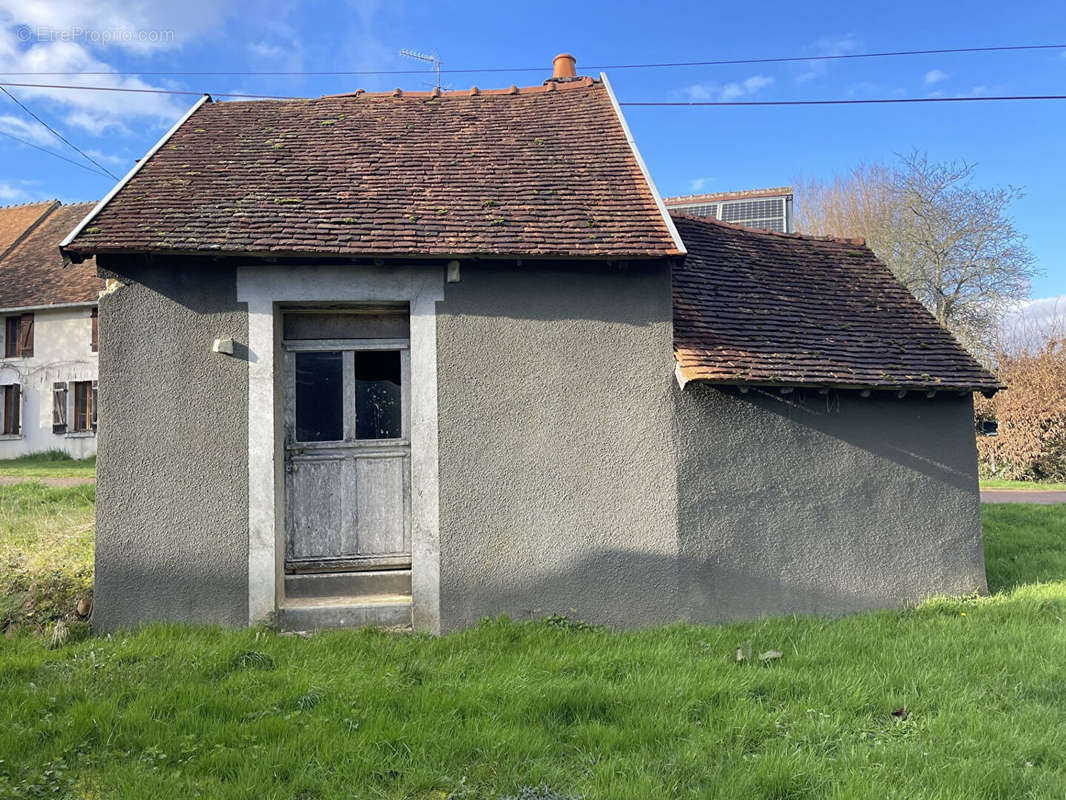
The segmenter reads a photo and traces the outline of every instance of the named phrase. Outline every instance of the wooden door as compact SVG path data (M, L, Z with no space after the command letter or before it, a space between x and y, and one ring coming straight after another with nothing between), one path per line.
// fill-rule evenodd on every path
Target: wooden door
M285 389L286 570L291 571L353 570L410 567L410 485L409 352L407 340L304 340L285 343Z

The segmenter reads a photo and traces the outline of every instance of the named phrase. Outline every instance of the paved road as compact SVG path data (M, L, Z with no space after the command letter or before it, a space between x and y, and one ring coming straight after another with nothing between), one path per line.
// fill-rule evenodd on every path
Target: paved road
M1066 503L1066 491L1018 490L981 490L981 502L990 503L1020 503L1051 504Z
M45 477L23 476L0 476L0 485L12 485L25 482L39 481L47 486L60 487L68 487L93 483L95 482L95 478L87 477Z

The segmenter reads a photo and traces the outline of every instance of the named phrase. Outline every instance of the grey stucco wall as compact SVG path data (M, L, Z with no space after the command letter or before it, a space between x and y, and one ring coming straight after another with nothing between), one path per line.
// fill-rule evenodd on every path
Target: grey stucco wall
M985 590L971 399L954 393L862 396L855 392L832 393L722 390L692 383L683 390L673 381L668 275L663 267L523 271L512 266L464 268L460 284L449 284L438 310L440 464L441 616L445 632L502 612L519 619L559 613L620 627L686 620L707 622L791 613L840 613L908 604L935 595Z
M986 590L971 397L942 392L933 398L913 393L901 399L883 392L864 399L854 392L780 394L772 390L751 390L748 394L694 384L676 392L680 458L678 471L680 594L685 617L706 621L795 613L837 613L907 604L937 594L959 594Z
M672 332L668 267L664 263L615 270L604 265L553 269L537 265L463 265L460 283L446 285L444 302L438 304L438 395L439 425L441 624L443 632L476 623L481 616L505 613L516 619L559 613L617 626L646 624L674 618L676 613L677 533L672 391Z
M234 269L207 262L157 263L153 266L119 259L101 259L101 272L129 284L100 299L100 379L94 627L104 631L155 620L242 625L247 623L248 480L247 471L247 350L238 345L236 358L210 352L215 337L232 336L237 343L247 343L247 312L236 302Z

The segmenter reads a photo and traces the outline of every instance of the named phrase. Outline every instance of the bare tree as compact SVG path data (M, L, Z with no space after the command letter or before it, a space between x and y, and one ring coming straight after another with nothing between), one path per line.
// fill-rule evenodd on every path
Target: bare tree
M981 357L988 358L994 353L997 322L1006 310L1028 297L1030 278L1036 273L1033 257L1008 214L1009 205L1023 194L1015 187L978 188L972 185L974 166L965 162L930 162L924 154L912 153L896 165L864 164L829 182L799 181L797 227L813 234L861 237L942 324Z

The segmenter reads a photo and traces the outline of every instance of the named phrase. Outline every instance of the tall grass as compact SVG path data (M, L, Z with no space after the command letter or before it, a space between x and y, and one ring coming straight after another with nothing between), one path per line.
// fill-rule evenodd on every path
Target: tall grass
M8 486L0 485L0 630L7 631L22 628L41 630L56 619L72 619L79 599L86 597L92 588L95 486L87 485L64 488L47 487L37 482L26 482Z
M12 459L0 460L0 476L34 478L49 477L95 478L96 456L83 459L73 459L61 450L51 450L46 452L28 455Z
M915 609L829 619L787 618L712 627L682 625L625 633L547 622L487 621L472 630L440 638L362 631L327 633L306 640L258 631L159 626L49 649L39 639L20 637L0 645L0 797L331 798L675 798L1062 798L1066 791L1066 510L1056 507L986 506L989 578L993 596L931 601ZM759 661L759 653L781 650L782 658ZM737 647L755 657L737 663Z

